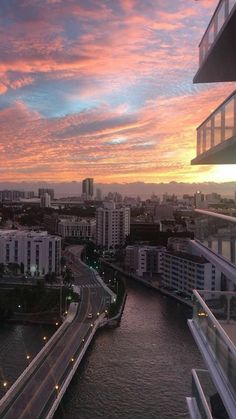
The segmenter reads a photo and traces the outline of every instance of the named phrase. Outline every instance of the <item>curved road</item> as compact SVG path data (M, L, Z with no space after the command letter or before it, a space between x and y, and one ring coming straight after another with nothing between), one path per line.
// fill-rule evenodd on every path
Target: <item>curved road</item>
M52 405L62 384L73 367L75 358L78 354L84 343L91 329L93 320L96 318L98 312L104 311L106 307L106 293L103 288L96 280L92 271L81 263L79 258L82 250L82 246L73 246L65 251L65 257L71 257L70 266L74 274L74 284L81 287L81 301L79 305L79 309L75 318L69 326L56 344L42 362L34 374L31 376L19 395L12 402L10 406L2 417L5 419L31 419L44 418ZM88 319L88 313L93 312L93 319Z

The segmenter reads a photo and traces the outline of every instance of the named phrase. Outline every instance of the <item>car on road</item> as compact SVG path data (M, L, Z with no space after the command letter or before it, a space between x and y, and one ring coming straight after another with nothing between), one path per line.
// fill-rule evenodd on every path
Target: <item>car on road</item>
M93 317L93 313L89 313L87 317L88 317L88 319L94 318Z

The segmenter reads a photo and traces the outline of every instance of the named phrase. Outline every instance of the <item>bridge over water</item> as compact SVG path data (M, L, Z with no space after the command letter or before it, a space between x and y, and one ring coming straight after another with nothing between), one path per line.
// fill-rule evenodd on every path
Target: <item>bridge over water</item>
M47 343L37 356L33 359L31 363L0 401L0 417L6 419L36 419L51 418L55 412L79 364L97 329L106 322L104 312L111 300L115 298L114 294L104 286L100 278L98 278L94 271L80 261L81 246L72 246L67 252L74 274L74 290L80 293L81 300L79 304L75 303L71 304L66 318L62 325ZM88 318L89 313L93 313L93 318Z

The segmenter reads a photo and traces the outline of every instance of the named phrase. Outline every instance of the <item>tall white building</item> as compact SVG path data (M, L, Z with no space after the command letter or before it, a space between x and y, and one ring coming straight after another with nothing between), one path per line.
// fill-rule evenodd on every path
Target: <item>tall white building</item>
M69 217L65 218L61 218L58 224L58 233L63 237L75 237L83 239L93 239L95 238L96 228L96 220L94 219L84 219L76 217Z
M103 247L107 249L122 245L125 243L126 236L130 235L130 208L125 207L117 208L113 202L107 203L104 208L98 208L96 211L96 244Z
M61 238L59 237L50 235L46 232L40 232L16 230L0 230L0 263L6 264L11 263L24 264L24 272L32 276L42 276L50 272L60 273L61 245Z

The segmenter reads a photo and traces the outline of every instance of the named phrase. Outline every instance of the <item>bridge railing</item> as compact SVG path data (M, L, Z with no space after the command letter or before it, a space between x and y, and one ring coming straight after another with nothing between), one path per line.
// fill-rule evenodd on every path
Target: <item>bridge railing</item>
M78 307L78 303L71 303L66 320L62 324L41 350L14 383L0 401L0 418L4 413L8 407L21 391L22 388L27 382L31 376L40 366L45 358L56 344L61 338L65 333L67 329L70 324L74 319L76 315Z
M69 359L67 368L61 378L58 384L59 388L59 391L54 390L52 393L48 402L45 406L39 418L40 419L52 419L61 401L66 390L78 367L98 328L104 323L105 316L103 312L95 321L92 328L89 328L82 341L76 351L73 357L74 359L73 363ZM53 402L53 405L50 404Z

